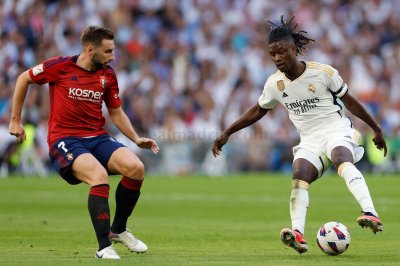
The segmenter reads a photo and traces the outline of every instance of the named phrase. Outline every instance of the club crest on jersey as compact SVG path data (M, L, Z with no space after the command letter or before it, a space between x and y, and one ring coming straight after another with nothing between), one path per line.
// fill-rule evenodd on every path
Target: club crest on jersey
M307 88L309 95L310 93L310 95L315 93L316 88L315 87L311 82L309 85L308 83L308 90Z
M103 89L105 88L107 84L106 79L104 76L100 76L100 83Z
M284 81L283 80L279 80L278 82L277 80L277 86L278 90L282 92L283 90L284 92L285 86Z
M72 153L70 151L68 154L67 152L66 158L71 161L72 159L73 161L73 157L74 158Z

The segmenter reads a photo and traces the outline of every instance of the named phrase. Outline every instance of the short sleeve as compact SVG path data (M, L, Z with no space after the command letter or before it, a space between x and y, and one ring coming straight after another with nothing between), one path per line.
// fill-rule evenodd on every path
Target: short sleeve
M265 84L264 87L264 89L261 95L258 100L258 103L261 108L266 109L272 109L278 102L278 101L275 97L273 90L268 79Z
M62 69L62 65L61 63L66 61L69 57L57 57L46 60L42 63L37 65L29 70L29 74L33 82L37 84L41 85L52 82L57 80L61 69Z
M328 77L328 87L331 92L337 97L340 98L344 96L347 93L348 89L347 85L343 80L336 69L332 68L334 70L332 75Z
M115 74L113 70L112 72L109 76L110 80L110 83L108 87L107 85L107 92L106 90L104 101L107 107L115 109L120 107L122 103L120 98L119 95L119 89L117 79Z

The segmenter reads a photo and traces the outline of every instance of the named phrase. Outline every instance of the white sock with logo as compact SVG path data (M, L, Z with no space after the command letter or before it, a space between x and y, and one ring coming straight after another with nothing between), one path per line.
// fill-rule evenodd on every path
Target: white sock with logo
M369 212L373 214L378 217L378 215L375 209L366 183L364 178L362 174L351 162L346 162L341 164L338 168L338 173L345 181L348 188L353 195L361 206L363 212Z
M292 225L292 230L297 230L304 235L305 222L306 218L307 211L309 204L309 195L308 190L309 184L303 180L295 179L292 182L292 187L290 201L290 213Z

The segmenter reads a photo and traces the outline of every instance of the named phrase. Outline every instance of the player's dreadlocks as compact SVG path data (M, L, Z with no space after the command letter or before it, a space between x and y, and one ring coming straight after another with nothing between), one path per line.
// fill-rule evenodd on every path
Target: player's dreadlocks
M304 31L300 31L294 32L298 24L297 22L294 26L292 23L294 16L288 22L284 21L284 15L281 15L281 25L277 25L269 20L267 21L275 27L272 29L268 36L268 42L269 44L283 40L292 40L296 47L296 55L302 54L302 52L305 48L305 46L309 43L315 42L315 40L308 38L303 34L308 32Z

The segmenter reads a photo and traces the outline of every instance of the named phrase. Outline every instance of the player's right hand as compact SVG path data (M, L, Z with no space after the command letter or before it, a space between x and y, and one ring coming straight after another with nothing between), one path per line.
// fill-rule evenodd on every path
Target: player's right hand
M10 135L16 136L18 139L21 144L25 139L26 141L26 135L22 122L19 121L19 122L11 120L9 126L9 131Z
M382 150L383 148L385 158L387 153L387 148L385 140L383 136L382 131L376 131L374 136L373 141L376 147L380 150Z
M159 152L159 148L155 140L148 138L140 137L136 139L136 145L141 148L145 149L149 149L155 154L157 154Z
M212 151L213 154L215 158L216 157L221 153L223 145L225 145L227 142L229 138L229 135L225 134L227 133L222 133L219 137L215 139L213 144Z

